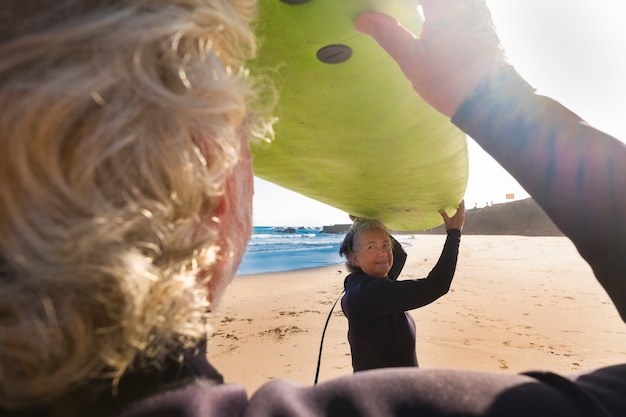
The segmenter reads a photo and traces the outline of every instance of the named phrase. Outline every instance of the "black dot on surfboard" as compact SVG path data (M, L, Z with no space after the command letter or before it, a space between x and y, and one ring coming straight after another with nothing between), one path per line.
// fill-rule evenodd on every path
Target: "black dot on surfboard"
M330 64L334 64L341 63L347 61L351 57L352 53L351 48L345 45L339 44L334 44L332 45L328 45L319 49L316 55L318 59L322 62Z
M280 0L281 2L292 5L297 5L306 3L310 1L311 0Z

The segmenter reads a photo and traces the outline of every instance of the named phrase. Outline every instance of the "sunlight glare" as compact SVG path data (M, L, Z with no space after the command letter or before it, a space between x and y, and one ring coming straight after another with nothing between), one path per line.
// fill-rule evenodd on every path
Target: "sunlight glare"
M626 54L622 43L626 40L626 4L621 0L598 0L591 2L584 0L487 0L499 34L510 61L517 69L538 91L559 101L594 126L626 142L626 122L623 114L626 107Z

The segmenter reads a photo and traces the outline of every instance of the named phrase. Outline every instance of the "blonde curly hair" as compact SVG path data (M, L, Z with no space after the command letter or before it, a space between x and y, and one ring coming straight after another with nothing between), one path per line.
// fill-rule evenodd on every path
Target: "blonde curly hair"
M250 26L256 15L256 0L5 0L0 6L0 192L0 407L19 408L52 399L93 380L117 381L128 370L136 366L158 366L172 348L191 346L206 335L207 283L196 280L201 269L213 264L217 251L215 231L206 225L216 207L224 182L238 158L242 136L263 137L270 131L261 98L269 95L244 67L256 54L256 41Z

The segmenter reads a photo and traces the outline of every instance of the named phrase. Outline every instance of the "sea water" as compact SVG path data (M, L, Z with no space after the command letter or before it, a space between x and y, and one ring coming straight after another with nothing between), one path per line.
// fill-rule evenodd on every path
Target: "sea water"
M322 227L285 227L255 226L245 254L238 271L238 275L243 275L294 270L340 264L344 263L344 259L340 257L338 251L345 234L324 233Z

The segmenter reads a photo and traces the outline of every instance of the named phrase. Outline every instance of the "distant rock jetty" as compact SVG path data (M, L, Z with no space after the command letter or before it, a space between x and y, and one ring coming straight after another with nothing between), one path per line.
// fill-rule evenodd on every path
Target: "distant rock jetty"
M335 234L343 234L347 232L350 228L352 224L337 224L333 225L327 225L323 226L322 231L322 233Z
M296 233L296 228L292 227L277 227L273 230L278 233Z

